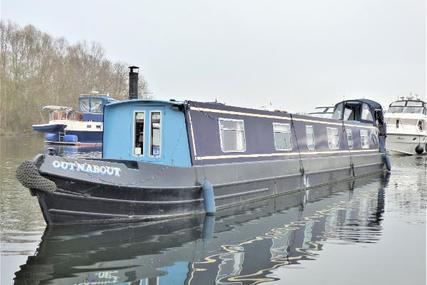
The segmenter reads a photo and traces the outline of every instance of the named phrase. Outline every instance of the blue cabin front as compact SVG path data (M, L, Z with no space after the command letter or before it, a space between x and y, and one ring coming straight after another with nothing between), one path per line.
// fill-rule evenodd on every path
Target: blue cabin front
M103 157L107 159L130 160L147 162L172 166L183 167L187 167L191 166L191 158L189 148L185 115L183 111L184 104L171 101L129 100L112 103L105 106L104 111Z

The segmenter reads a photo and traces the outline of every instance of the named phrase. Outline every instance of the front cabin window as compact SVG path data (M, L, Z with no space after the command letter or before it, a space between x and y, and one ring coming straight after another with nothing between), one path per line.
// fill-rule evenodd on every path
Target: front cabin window
M369 106L365 103L363 103L362 106L361 119L367 121L373 122L373 117L370 110Z
M292 150L292 149L291 129L290 124L274 123L273 124L274 142L276 151L277 150Z
M311 151L313 151L315 148L315 139L313 126L309 125L307 125L306 128L306 138L307 148Z
M344 105L345 104L341 103L339 104L335 107L334 112L332 118L338 120L342 120L343 116L344 109Z
M151 123L150 130L150 156L156 157L160 157L161 153L161 112L159 111L152 111L154 112L150 112L150 119Z
M135 112L134 115L134 144L133 155L140 156L144 155L144 137L145 113L143 112Z
M242 120L219 118L219 128L221 147L222 152L246 152L246 141L245 136L244 121Z
M346 129L347 140L348 146L349 149L353 149L354 145L353 140L353 133L351 129Z
M337 128L335 128L327 127L327 133L328 143L329 149L334 150L339 149L339 133Z
M82 98L81 100L80 98L79 106L80 104L79 108L80 112L90 112L90 102L89 98Z
M361 148L366 149L368 149L370 147L369 142L369 137L368 130L360 130L360 134Z
M91 105L90 112L97 113L102 113L103 111L103 100L98 98L92 98L91 101Z
M427 110L424 102L420 101L398 101L391 103L387 112L388 113L408 113L423 114L427 114Z

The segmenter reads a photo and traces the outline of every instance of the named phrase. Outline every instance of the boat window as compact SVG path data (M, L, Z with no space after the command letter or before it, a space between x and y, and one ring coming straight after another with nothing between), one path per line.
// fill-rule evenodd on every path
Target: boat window
M344 104L342 103L339 104L335 107L334 112L332 118L334 119L341 120L342 118Z
M395 106L399 106L404 107L406 105L406 101L397 101L392 103L391 102L390 107Z
M365 149L369 148L369 139L368 130L360 130L360 137L361 143L361 147Z
M416 106L421 107L423 106L423 102L419 101L408 101L406 105L407 106Z
M418 120L417 125L418 129L421 131L425 130L424 129L424 121L422 120Z
M327 131L328 143L329 149L333 150L338 149L339 149L339 133L337 128L335 128L327 127Z
M315 139L313 126L309 125L307 125L306 128L306 138L307 148L310 150L314 150L315 148Z
M239 120L219 118L219 128L220 134L221 150L224 152L242 152L246 151L246 144L244 124L244 120Z
M92 98L91 101L91 112L96 113L102 113L103 109L102 110L103 104L103 103L102 99L96 98Z
M276 151L277 150L290 150L292 149L292 145L291 132L290 124L273 123L274 141Z
M402 113L405 107L399 106L390 106L387 112L390 113Z
M362 106L361 119L367 121L371 121L371 122L373 121L373 117L370 110L369 106L365 103L363 103Z
M159 157L161 153L161 115L160 111L154 111L150 113L151 126L150 127L150 156Z
M82 98L79 103L80 107L79 105L79 110L82 112L90 112L90 107L89 98Z
M344 115L343 117L344 121L352 121L356 120L355 113L353 109L349 108L345 108L344 111Z
M145 113L143 112L135 112L134 123L134 147L133 154L142 156L144 153L144 129Z
M387 112L390 113L415 113L417 114L425 112L425 108L423 106L424 103L421 101L396 101L398 102L393 102L390 106Z
M423 113L423 107L415 106L409 106L404 108L403 113L411 113L416 114L421 113L419 114Z
M349 149L353 149L354 144L353 143L353 134L351 129L346 129L346 133L347 137L348 147Z

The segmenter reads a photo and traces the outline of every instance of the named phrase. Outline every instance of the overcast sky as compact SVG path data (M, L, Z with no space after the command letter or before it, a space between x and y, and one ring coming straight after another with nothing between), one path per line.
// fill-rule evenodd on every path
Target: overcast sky
M108 58L139 66L156 98L163 99L173 98L210 101L217 99L228 104L256 107L266 106L272 101L273 107L294 111L311 111L315 106L333 104L344 98L364 97L376 100L383 104L387 104L398 96L413 92L425 96L426 11L425 0L217 0L213 1L197 0L134 0L76 0L70 1L48 0L1 0L1 15L3 20L10 20L20 25L31 24L53 36L66 38L71 43L83 40L99 42L105 49Z

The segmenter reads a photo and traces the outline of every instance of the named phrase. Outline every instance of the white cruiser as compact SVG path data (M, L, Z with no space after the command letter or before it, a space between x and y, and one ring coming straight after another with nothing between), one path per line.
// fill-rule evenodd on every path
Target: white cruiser
M387 126L387 149L395 153L411 155L416 154L421 154L427 150L427 103L417 98L409 97L407 98L403 98L390 104L388 110L385 115Z

